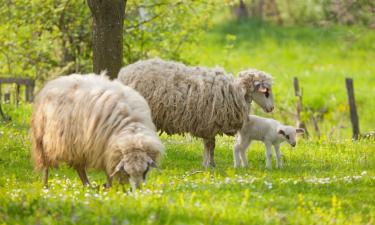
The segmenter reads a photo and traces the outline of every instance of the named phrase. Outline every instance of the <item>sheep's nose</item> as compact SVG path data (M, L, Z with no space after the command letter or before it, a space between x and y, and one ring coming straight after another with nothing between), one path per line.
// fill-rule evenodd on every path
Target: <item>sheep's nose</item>
M294 147L296 146L296 143L292 143L291 146Z
M273 111L274 107L275 106L270 106L272 107L267 108L266 112L270 113L271 112Z

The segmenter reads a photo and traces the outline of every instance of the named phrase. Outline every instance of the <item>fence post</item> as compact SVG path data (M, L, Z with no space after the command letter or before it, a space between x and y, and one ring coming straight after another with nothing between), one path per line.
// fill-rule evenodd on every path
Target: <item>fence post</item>
M297 114L296 112L297 126L299 128L303 128L305 131L305 135L304 133L305 138L308 138L309 134L305 124L301 119L301 113L303 109L302 102L302 94L300 90L299 85L298 78L296 77L294 77L294 85L295 95L297 98L297 107L296 105Z
M20 98L20 85L18 82L16 85L16 106L18 107L19 106Z
M34 80L31 80L30 93L30 100L29 98L30 102L32 102L34 101L34 96L35 82Z
M4 102L6 103L10 103L10 93L8 92L7 91L4 95Z
M348 99L350 110L350 116L352 125L352 129L353 133L352 138L357 141L360 133L358 116L356 106L354 94L353 78L346 78L346 87L347 91Z

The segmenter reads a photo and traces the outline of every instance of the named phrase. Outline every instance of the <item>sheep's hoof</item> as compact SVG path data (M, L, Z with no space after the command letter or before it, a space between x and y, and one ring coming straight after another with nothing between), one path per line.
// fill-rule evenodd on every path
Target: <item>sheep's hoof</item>
M215 167L215 165L208 164L210 165L203 165L205 169L214 169Z
M203 166L207 169L208 168L215 168L216 164L215 166L215 162L203 162Z
M107 183L103 184L104 191L105 190L109 190L111 186L110 184Z

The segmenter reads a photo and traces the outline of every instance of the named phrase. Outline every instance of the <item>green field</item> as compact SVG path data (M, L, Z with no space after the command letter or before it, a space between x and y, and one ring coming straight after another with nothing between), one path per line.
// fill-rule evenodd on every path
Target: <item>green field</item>
M129 187L115 184L109 191L105 191L99 186L105 182L104 173L90 171L89 176L94 186L90 188L83 188L78 177L72 169L64 166L50 173L50 190L43 190L40 174L33 171L30 155L29 120L32 110L30 105L21 105L19 109L5 104L5 110L12 118L12 122L0 122L0 224L292 224L375 224L375 140L351 141L344 78L349 75L354 78L361 128L365 132L374 130L375 90L375 31L359 27L335 27L325 28L293 27L278 27L271 24L252 22L239 24L235 22L217 22L199 44L187 49L186 60L208 66L219 65L234 73L249 67L255 67L273 74L276 103L276 111L270 115L288 123L295 123L292 114L295 102L292 86L292 76L298 76L304 91L304 104L314 110L328 108L320 124L323 136L319 141L314 136L309 140L300 140L295 149L286 145L282 146L284 169L265 170L264 147L258 143L251 146L248 154L250 165L247 169L234 169L232 153L233 137L222 137L218 139L216 154L217 168L205 171L201 165L202 157L202 145L200 141L189 136L161 136L167 150L159 169L150 173L147 185L140 191L133 193L127 191ZM257 106L253 112L262 114ZM333 135L327 135L333 130Z

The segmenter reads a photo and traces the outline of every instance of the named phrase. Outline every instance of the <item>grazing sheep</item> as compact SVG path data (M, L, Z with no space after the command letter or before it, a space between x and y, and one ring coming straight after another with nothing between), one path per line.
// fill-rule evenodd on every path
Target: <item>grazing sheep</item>
M284 125L277 121L272 119L264 118L252 115L249 115L247 120L242 128L236 136L236 143L234 149L234 167L240 167L240 161L242 161L242 166L247 168L248 162L246 156L246 151L252 140L256 140L264 142L266 149L266 168L271 169L272 145L273 145L275 150L276 156L277 167L280 168L282 167L281 155L280 150L280 144L285 141L289 143L291 146L295 147L296 143L296 133L304 133L304 130L301 128L296 128L289 126Z
M117 81L111 81L104 75L100 76L92 74L86 75L73 74L69 76L64 76L48 82L38 94L35 103L31 121L32 131L32 153L36 169L44 171L44 185L48 187L48 167L57 167L60 162L65 162L76 170L83 184L90 185L86 173L86 168L92 168L105 171L107 175L107 187L111 186L112 180L115 175L123 182L130 182L134 191L145 180L150 167L156 166L155 162L164 150L151 118L150 109L146 101L139 93Z
M215 166L214 158L215 136L224 134L233 135L240 129L249 112L249 104L253 100L261 106L265 111L270 112L273 110L273 97L271 89L271 76L263 72L253 69L240 72L237 79L235 79L220 68L190 67L178 62L166 61L157 58L143 61L139 61L123 68L119 71L118 79L125 84L137 90L148 102L150 106L153 120L158 130L171 134L178 134L191 133L193 136L203 138L205 151L204 152L204 166Z

